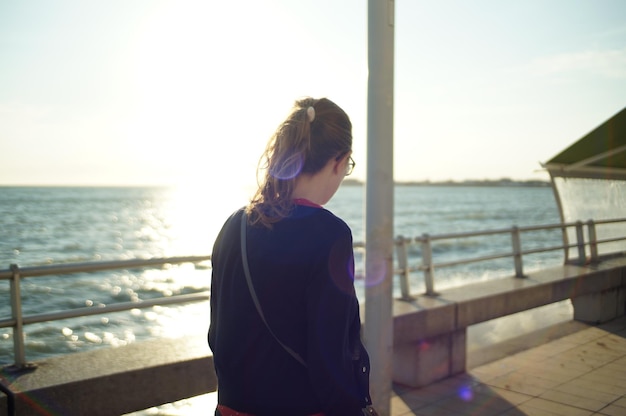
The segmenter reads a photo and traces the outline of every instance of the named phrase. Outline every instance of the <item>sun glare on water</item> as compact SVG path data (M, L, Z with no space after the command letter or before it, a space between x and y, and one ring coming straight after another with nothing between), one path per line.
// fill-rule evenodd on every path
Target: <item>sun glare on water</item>
M225 220L236 210L246 204L251 194L251 188L243 185L232 184L234 185L223 184L219 185L209 182L201 182L201 183L180 185L174 189L166 215L172 229L172 239L169 244L168 255L203 255L210 254L213 244Z
M210 182L200 180L180 185L172 189L169 206L164 214L168 219L168 224L171 228L173 238L170 242L167 255L178 256L210 254L214 240L227 217L247 202L253 190L252 186L223 184L217 185ZM202 302L179 307L155 307L146 312L136 311L140 314L145 314L145 319L159 324L153 326L154 336L174 338L207 333L209 322L208 303ZM136 416L156 415L185 416L212 414L217 402L217 392L203 395L129 414ZM206 287L210 278L210 270L187 265L171 268L168 272L178 287Z

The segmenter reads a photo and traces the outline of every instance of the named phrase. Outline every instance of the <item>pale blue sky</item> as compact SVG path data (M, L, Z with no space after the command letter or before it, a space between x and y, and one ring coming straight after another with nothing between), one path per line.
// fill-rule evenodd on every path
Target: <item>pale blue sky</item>
M0 1L0 184L41 184L118 185L226 182L230 184L253 184L257 160L268 138L296 98L306 95L329 97L347 110L354 123L356 178L365 179L367 75L367 0L118 1L32 1ZM396 180L529 179L548 179L539 165L626 106L626 0L469 0L447 1L395 0L395 176Z

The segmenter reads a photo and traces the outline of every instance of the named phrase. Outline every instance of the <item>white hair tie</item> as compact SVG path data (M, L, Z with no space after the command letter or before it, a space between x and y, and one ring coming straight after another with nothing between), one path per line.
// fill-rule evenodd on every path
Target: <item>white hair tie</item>
M315 117L315 111L314 107L310 106L307 109L307 113L308 119L310 123L314 121Z

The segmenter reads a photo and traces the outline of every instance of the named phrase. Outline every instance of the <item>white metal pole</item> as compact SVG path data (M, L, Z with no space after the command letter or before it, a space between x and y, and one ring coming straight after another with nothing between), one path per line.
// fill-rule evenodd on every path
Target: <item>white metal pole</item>
M393 224L394 202L393 155L394 55L394 14L395 6L393 0L368 0L368 85L366 205L366 240L365 341L371 360L370 391L374 405L382 416L390 416L393 336L392 301L393 261Z

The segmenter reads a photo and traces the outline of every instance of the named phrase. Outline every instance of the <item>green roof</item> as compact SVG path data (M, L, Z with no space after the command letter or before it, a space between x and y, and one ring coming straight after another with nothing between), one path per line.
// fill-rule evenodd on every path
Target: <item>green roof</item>
M552 176L563 177L614 179L626 180L626 107L605 122L557 155L543 165Z

